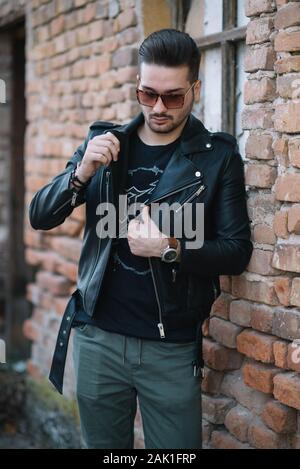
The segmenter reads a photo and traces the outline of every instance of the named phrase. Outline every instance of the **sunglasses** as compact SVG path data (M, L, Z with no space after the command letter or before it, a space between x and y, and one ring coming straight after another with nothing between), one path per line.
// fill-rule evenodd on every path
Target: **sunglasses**
M138 88L136 90L136 94L139 104L150 107L154 107L158 99L160 97L164 105L168 109L178 109L183 107L185 99L185 97L189 91L193 88L197 81L195 81L187 91L183 94L160 94L148 91L144 91Z

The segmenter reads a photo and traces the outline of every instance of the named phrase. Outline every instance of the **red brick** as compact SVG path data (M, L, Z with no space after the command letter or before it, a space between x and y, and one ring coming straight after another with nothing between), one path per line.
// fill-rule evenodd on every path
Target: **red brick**
M52 249L62 256L71 261L78 262L81 250L81 241L77 239L71 239L67 237L60 236L55 238L51 239L50 244Z
M273 259L272 263L273 267L286 271L296 272L300 272L300 245L277 244L275 248Z
M231 278L230 276L222 275L219 277L220 281L220 286L222 291L229 293L231 293Z
M221 372L216 371L211 369L207 367L205 367L204 372L204 376L202 380L201 385L202 391L211 394L219 394L220 392L220 388L221 384L224 374Z
M288 231L296 234L300 234L300 204L295 204L289 209L288 214Z
M31 341L38 342L40 341L42 336L41 331L35 322L30 319L28 319L24 321L23 326L23 333L25 337Z
M269 108L265 107L260 107L262 106L255 104L257 105L247 105L242 114L242 125L243 129L247 130L256 129L266 129L273 127L272 115L273 117L273 110Z
M292 370L296 371L300 374L300 342L294 341L294 342L288 345L287 360L287 367Z
M292 285L291 279L287 277L277 277L274 281L274 288L280 303L285 306L289 306L290 304L291 285Z
M283 32L279 32L275 38L274 47L276 52L284 52L284 51L288 52L299 51L300 49L300 32L296 31L297 32L291 32L281 31Z
M300 376L296 373L282 373L276 375L274 379L274 397L278 400L284 404L288 405L290 407L300 410Z
M245 5L245 15L249 17L252 16L256 16L260 14L261 13L266 13L274 11L275 7L273 1L271 0L246 0Z
M260 80L250 80L246 81L245 85L244 94L244 100L245 104L250 104L271 101L275 98L276 89L274 80L266 77L264 77Z
M105 37L104 34L104 23L102 19L95 21L88 26L85 35L87 40L91 42L97 41L102 38Z
M270 35L272 31L273 27L273 20L268 17L262 17L264 18L255 19L250 22L247 27L246 44L254 44L266 42L270 40Z
M248 164L246 168L245 177L245 181L247 185L262 188L271 188L274 183L276 179L277 174L277 170L269 165L257 164Z
M286 339L292 340L300 338L299 332L300 330L300 312L296 309L286 308L283 307L274 309L273 330L273 334L279 337Z
M239 352L249 357L262 362L267 363L274 363L273 344L276 339L275 337L258 332L247 329L240 333L237 339L237 348Z
M241 405L237 405L230 410L227 414L225 418L225 426L234 437L243 442L248 442L248 433L249 425L253 417L250 411Z
M267 278L262 282L254 278L242 274L241 276L237 276L232 278L232 291L233 295L237 297L241 297L249 300L256 301L272 305L278 305L278 299L275 291L274 284L274 280Z
M300 308L300 277L298 277L293 279L292 284L291 295L290 302L292 305L299 306Z
M274 65L275 72L281 74L283 73L298 72L300 71L300 56L296 55L295 56L281 57L278 58Z
M129 9L124 10L116 19L115 27L115 31L121 31L132 26L135 26L137 23L136 13L135 13L134 9Z
M296 173L291 174L286 174L278 178L275 185L275 194L277 200L293 202L300 202L300 174Z
M36 275L36 280L39 286L48 291L53 295L63 295L68 293L70 284L63 276L51 274L50 272L40 271Z
M282 7L289 2L289 0L276 0L276 3L277 9L283 8Z
M209 367L220 371L227 370L231 370L235 369L240 368L243 358L241 354L234 350L225 347L206 338L203 341L203 356L205 364Z
M262 422L257 419L250 424L249 429L249 440L250 444L256 448L261 449L282 449L288 447L288 441L286 436L275 433L274 431L265 426Z
M253 239L256 242L260 244L271 244L271 245L275 244L276 240L276 238L273 229L269 226L265 224L259 224L254 226Z
M237 370L225 374L221 386L221 393L230 397L232 397L239 403L245 407L253 413L253 414L260 415L269 398L266 394L249 387L245 384L243 379L241 370Z
M273 379L275 375L279 372L278 368L272 367L271 366L253 362L254 363L248 363L243 366L243 375L244 381L246 385L257 390L268 394L273 392Z
M55 310L58 315L62 316L65 311L67 303L69 299L69 296L65 297L58 297L54 298L54 306Z
M276 235L277 236L281 238L287 238L288 236L287 222L288 218L288 211L286 210L280 210L275 213L274 220L274 231Z
M246 53L244 61L244 68L246 72L254 72L258 70L273 70L274 66L274 63L276 59L276 54L273 48L265 45L260 46L262 47L257 48L253 48L247 47L246 49Z
M250 324L253 329L263 332L268 333L272 333L272 329L274 312L274 308L261 304L251 304L251 317Z
M272 136L267 134L251 134L248 138L246 144L246 157L253 159L263 159L268 160L274 157L273 153L272 144Z
M293 99L297 99L300 98L300 76L299 74L297 75L285 75L277 77L277 91L280 97L287 99L289 98Z
M34 266L38 266L42 261L42 252L34 249L29 249L28 247L25 251L25 259L28 264Z
M212 307L211 314L213 316L217 316L222 318L226 320L229 319L229 311L231 299L231 296L222 292L221 294L214 303Z
M278 367L283 368L287 368L287 352L288 342L286 341L280 340L276 340L273 345L273 349L275 365Z
M234 400L226 397L214 397L203 394L202 399L202 407L203 417L210 422L216 424L223 424L225 417L227 413L234 405Z
M291 139L288 144L288 150L290 163L294 166L300 168L300 138L295 138L297 139Z
M273 254L272 251L269 251L261 249L254 249L249 263L247 267L247 271L263 275L271 275L277 272L275 270L271 265L272 258Z
M226 347L231 348L236 348L236 338L242 330L242 328L233 324L229 321L224 320L213 316L210 320L210 324L209 329L210 335L213 339Z
M250 325L251 311L251 303L247 302L243 300L235 300L231 302L230 309L230 320L234 323L241 326L247 327Z
M275 155L278 156L286 157L288 153L288 147L287 142L288 142L286 138L276 138L274 141L273 146L273 150Z
M275 106L274 123L275 130L282 132L293 133L300 132L300 102L291 102L284 104L279 104Z
M51 21L50 26L50 32L52 37L56 36L64 31L65 25L65 19L64 15L60 15Z
M241 442L227 432L223 430L216 430L212 432L211 437L211 446L216 449L250 449L249 445Z
M276 14L274 24L276 29L282 29L300 24L300 10L298 2L291 2L282 8L278 10Z
M63 275L72 282L76 282L77 281L78 269L78 265L72 262L60 261L58 264L57 268L57 272Z

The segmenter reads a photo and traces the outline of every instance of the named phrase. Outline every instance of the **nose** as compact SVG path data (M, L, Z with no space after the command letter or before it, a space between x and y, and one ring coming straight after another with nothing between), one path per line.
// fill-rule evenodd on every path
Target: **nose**
M161 97L159 97L154 107L153 108L153 112L158 113L158 114L166 111L167 109L165 105L164 105L162 100Z

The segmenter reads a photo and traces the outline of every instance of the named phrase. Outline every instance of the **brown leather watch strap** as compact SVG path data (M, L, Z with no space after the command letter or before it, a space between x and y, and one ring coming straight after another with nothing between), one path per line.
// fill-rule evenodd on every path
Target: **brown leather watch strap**
M178 241L177 239L173 237L169 237L168 240L168 246L173 248L176 249L177 249L178 245Z

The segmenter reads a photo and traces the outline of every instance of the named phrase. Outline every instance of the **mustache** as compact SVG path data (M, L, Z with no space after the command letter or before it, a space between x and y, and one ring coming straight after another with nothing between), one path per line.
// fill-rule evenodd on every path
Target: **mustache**
M172 117L165 115L151 114L150 117L153 118L153 117L160 118L164 118L169 119Z

